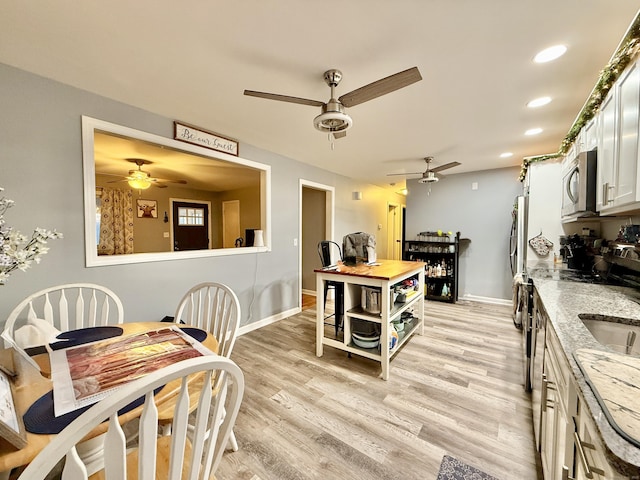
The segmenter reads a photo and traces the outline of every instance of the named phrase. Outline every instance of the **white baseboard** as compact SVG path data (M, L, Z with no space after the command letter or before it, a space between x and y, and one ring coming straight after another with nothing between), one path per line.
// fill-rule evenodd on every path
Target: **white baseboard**
M313 290L302 289L302 294L313 296L315 297L316 296L316 292L317 291Z
M242 335L274 323L280 320L284 319L301 312L302 311L301 307L296 307L289 310L279 313L258 321L245 326L241 326L238 331L238 335Z
M498 305L511 306L512 304L512 299L501 299L489 297L476 296L470 294L466 294L459 298L463 299L461 300L466 300L481 303Z

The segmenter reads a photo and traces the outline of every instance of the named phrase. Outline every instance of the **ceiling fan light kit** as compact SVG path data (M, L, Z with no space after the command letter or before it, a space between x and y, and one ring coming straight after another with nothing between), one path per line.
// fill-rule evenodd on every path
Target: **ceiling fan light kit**
M353 122L350 116L340 111L327 111L315 117L313 122L316 129L326 133L338 132L345 131L352 126Z
M431 183L439 181L439 179L432 170L427 172L425 172L424 176L418 180L418 183L424 184L425 183Z
M150 175L142 170L135 170L129 173L131 174L127 177L128 185L135 189L142 190L149 188L151 185Z

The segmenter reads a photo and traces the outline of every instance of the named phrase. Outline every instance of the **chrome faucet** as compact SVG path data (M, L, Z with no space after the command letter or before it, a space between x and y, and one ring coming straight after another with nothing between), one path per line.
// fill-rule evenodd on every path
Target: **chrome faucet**
M627 336L626 347L626 351L625 349L626 354L631 354L632 349L635 342L636 336L636 332L634 331L629 331Z

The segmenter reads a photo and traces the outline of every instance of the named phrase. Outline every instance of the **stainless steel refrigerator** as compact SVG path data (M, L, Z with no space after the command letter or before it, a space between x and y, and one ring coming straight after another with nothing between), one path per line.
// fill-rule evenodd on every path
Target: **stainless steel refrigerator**
M527 236L528 216L529 196L521 195L515 198L512 213L512 223L510 235L510 263L512 276L526 275L526 263L527 245L526 240Z
M528 217L529 199L525 194L515 198L512 214L512 224L510 236L510 261L513 278L513 320L516 327L522 330L524 385L525 391L531 391L532 381L531 375L533 338L534 332L532 315L533 305L533 282L528 278L526 269Z

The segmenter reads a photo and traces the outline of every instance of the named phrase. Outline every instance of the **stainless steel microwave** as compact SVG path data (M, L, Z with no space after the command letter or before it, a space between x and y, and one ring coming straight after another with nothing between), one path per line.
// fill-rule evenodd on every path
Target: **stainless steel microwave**
M594 216L598 214L596 210L596 182L597 154L595 150L586 152L582 152L572 161L569 169L565 170L562 176L562 207L561 211L563 219Z

